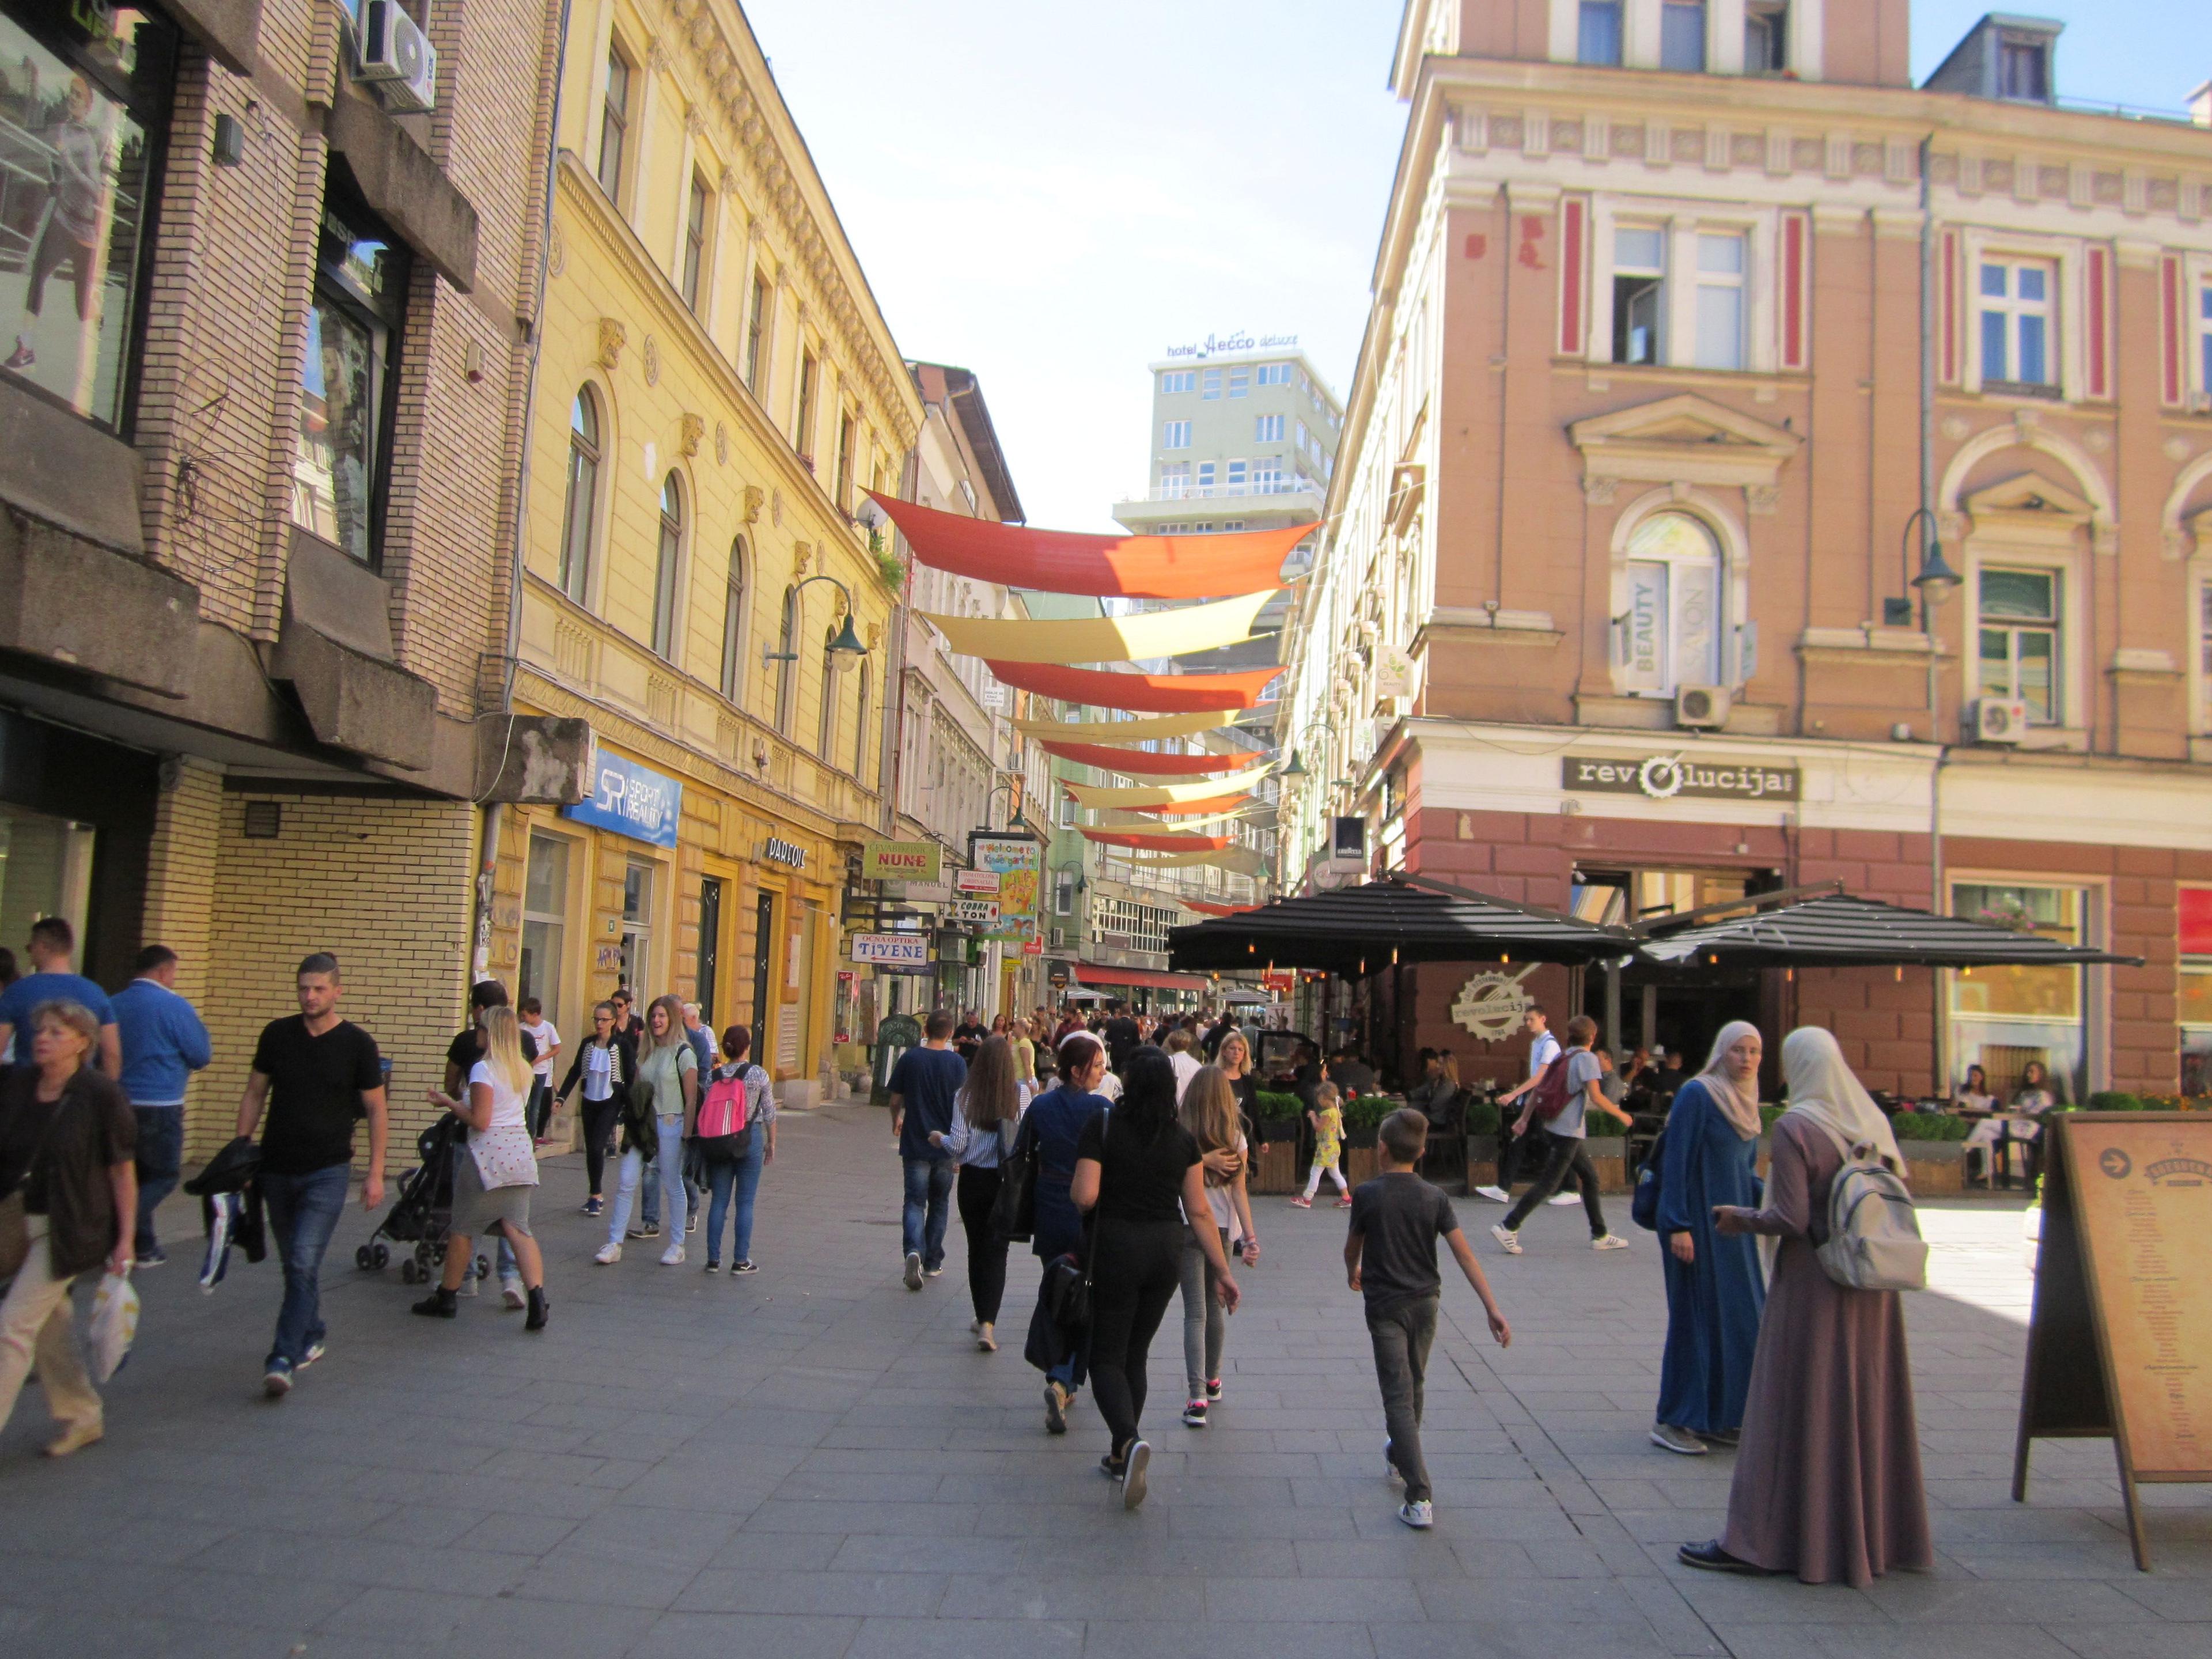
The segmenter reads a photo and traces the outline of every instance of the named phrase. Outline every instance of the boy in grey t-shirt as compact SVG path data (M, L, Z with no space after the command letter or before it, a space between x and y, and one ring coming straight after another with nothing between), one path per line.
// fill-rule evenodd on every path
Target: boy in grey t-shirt
M1588 1113L1593 1108L1629 1126L1633 1121L1606 1097L1599 1085L1604 1073L1594 1049L1598 1026L1589 1017L1577 1015L1567 1024L1569 1046L1556 1064L1565 1068L1566 1104L1543 1127L1548 1154L1540 1176L1492 1233L1510 1255L1522 1253L1516 1232L1528 1214L1559 1190L1571 1175L1580 1192L1595 1249L1602 1251L1626 1249L1627 1241L1608 1232L1601 1202L1596 1173L1584 1147ZM1516 1127L1516 1134L1528 1131L1540 1089L1532 1093Z
M1345 1258L1350 1287L1363 1292L1387 1424L1386 1461L1391 1474L1405 1481L1406 1500L1398 1513L1402 1522L1420 1530L1433 1525L1431 1492L1419 1443L1425 1364L1436 1331L1441 1290L1435 1243L1442 1237L1484 1306L1491 1333L1501 1346L1510 1344L1510 1332L1445 1194L1414 1172L1426 1144L1429 1121L1419 1112L1403 1108L1386 1117L1378 1130L1378 1175L1355 1190Z

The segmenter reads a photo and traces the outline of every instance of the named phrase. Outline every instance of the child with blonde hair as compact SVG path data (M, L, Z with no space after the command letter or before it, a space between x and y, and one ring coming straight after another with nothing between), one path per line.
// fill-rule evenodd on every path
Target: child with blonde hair
M1323 1081L1315 1088L1314 1106L1306 1114L1315 1133L1315 1152L1304 1193L1289 1200L1294 1206L1310 1209L1324 1172L1333 1180L1340 1192L1338 1208L1349 1208L1352 1203L1350 1189L1340 1167L1343 1122L1340 1093L1334 1083Z

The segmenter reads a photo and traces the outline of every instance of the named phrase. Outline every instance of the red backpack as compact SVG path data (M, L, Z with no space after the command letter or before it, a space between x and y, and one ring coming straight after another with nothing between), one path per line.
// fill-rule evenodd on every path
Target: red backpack
M1570 1100L1567 1076L1567 1052L1564 1050L1548 1064L1530 1096L1534 1117L1537 1121L1548 1122L1556 1119L1566 1108Z

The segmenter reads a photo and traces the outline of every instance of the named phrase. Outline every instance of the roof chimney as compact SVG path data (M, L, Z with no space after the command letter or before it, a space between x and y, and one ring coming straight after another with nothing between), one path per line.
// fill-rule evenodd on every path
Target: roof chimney
M2190 95L2189 106L2194 124L2201 127L2212 127L2212 80L2208 80L2197 87Z

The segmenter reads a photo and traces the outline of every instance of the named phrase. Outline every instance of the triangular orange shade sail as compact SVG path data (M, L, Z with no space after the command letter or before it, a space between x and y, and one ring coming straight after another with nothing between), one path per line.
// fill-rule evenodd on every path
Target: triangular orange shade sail
M1097 830L1085 827L1080 833L1087 839L1100 845L1161 853L1217 852L1227 849L1234 843L1231 837L1175 833L1158 835L1147 835Z
M1057 592L1103 597L1191 599L1238 594L1277 586L1284 558L1317 526L1310 523L1260 531L1214 534L1145 537L1091 534L1033 529L939 511L868 491L903 533L921 562L974 580Z
M1214 916L1226 916L1253 911L1261 907L1251 905L1235 905L1185 898L1178 901L1183 907L1200 914Z
M1170 714L1256 707L1267 685L1284 672L1279 665L1224 674L1147 675L1046 665L990 660L987 665L1001 684L1066 702L1123 710Z
M1249 754L1167 754L1105 745L1040 740L1038 744L1045 752L1069 761L1126 775L1197 776L1233 771L1249 763L1254 757Z

